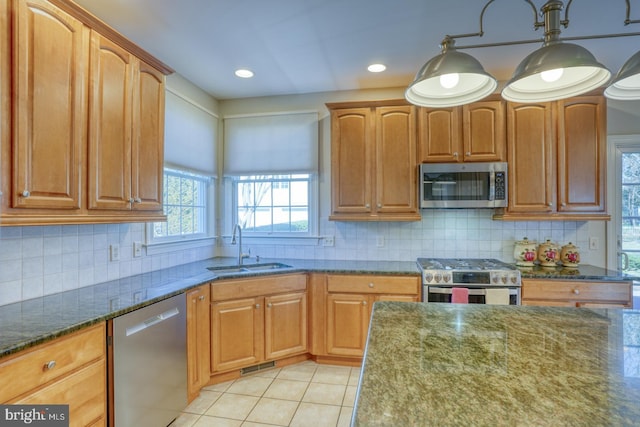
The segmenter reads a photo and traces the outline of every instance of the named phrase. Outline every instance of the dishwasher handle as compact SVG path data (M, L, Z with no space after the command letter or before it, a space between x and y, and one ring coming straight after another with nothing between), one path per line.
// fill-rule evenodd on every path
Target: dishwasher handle
M177 307L175 307L157 315L149 318L137 324L130 327L126 328L126 336L130 336L143 330L166 320L179 314L180 312Z

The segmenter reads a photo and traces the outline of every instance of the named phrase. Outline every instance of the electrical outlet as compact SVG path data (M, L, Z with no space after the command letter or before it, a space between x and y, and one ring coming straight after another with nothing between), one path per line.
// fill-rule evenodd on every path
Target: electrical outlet
M384 247L384 236L377 236L376 242L376 246L380 248L383 247Z
M323 246L327 247L331 247L334 246L334 237L332 236L325 236L323 239Z
M110 261L118 261L120 257L119 256L119 245L115 244L113 244L109 246L110 252Z
M599 248L599 239L596 237L590 237L589 240L589 249L592 250L598 250Z
M133 257L141 257L142 255L142 242L134 242L133 247Z

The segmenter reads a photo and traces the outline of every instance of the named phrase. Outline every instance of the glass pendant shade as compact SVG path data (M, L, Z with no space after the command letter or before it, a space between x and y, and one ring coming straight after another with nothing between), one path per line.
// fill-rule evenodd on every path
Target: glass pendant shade
M609 80L611 73L604 65L600 64L588 50L576 44L553 41L547 43L541 48L528 55L517 67L511 79L502 91L502 97L508 101L519 102L543 102L561 99L579 95L602 86Z
M640 51L635 54L625 63L604 93L607 98L619 100L640 100Z
M493 93L497 86L497 80L486 72L480 63L470 55L459 52L450 47L445 47L443 53L429 60L417 73L414 81L410 84L405 93L405 98L414 105L429 107L446 107L462 105L479 100Z

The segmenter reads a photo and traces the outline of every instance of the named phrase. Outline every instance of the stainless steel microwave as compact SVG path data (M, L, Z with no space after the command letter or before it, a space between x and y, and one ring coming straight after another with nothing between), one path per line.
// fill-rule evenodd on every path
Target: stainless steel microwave
M421 208L494 208L507 206L507 162L485 162L483 163L425 163L420 165L419 172L419 197Z

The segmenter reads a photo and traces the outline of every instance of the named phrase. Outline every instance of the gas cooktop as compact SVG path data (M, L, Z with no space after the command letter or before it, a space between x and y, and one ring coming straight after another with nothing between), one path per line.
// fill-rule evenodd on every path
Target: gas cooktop
M511 270L516 270L516 267L496 259L452 258L418 258L417 262L422 270L446 270L469 271L474 271Z

